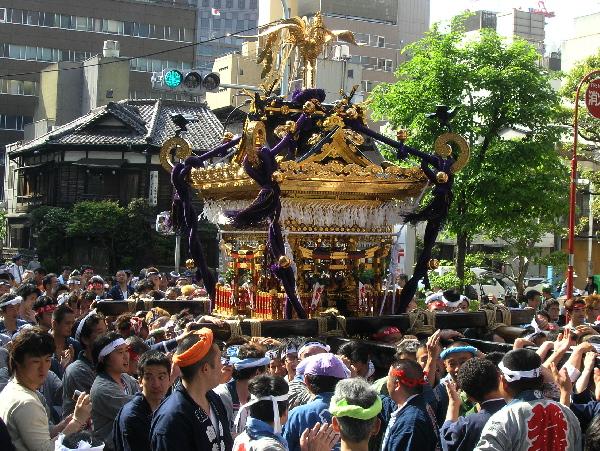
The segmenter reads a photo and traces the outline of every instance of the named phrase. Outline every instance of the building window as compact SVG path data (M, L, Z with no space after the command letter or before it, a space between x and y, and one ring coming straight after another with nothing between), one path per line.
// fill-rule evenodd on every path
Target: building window
M213 2L214 8L221 8L221 0L214 0Z
M238 9L245 9L246 5L246 4L245 0L238 0Z
M350 78L354 78L354 71L353 69L349 69L347 72L347 77Z
M250 0L250 3L249 8L255 10L257 9L257 0Z
M24 130L24 126L32 122L32 117L28 116L2 114L0 114L0 129L9 130L15 130L20 131Z
M226 8L230 8L229 9L233 8L233 0L226 0Z
M382 48L386 47L385 46L385 37L381 36L377 36L376 46Z
M388 72L392 72L393 70L393 61L389 59L386 59L385 62L385 68L384 70Z
M37 92L37 82L18 80L0 79L0 94L17 95L34 96Z
M102 32L108 33L119 34L124 34L124 23L120 21L113 20L107 19L102 19Z
M2 23L6 22L7 18L7 12L6 8L0 8L0 23Z
M354 33L355 39L358 44L369 45L369 41L370 35L365 33Z
M187 62L179 62L155 59L141 58L135 58L130 61L130 66L131 70L135 71L146 72L160 72L165 69L175 68L176 69L187 70L191 69L191 64Z
M208 7L210 6L209 2L210 4L210 0L202 0L202 6L204 7Z
M372 91L373 87L373 81L369 80L363 80L362 82L362 86L363 92L364 92L368 93Z
M0 8L0 19L3 10L6 22L17 24L48 27L56 27L78 31L99 32L132 36L141 37L150 37L158 39L167 39L165 36L165 27L161 25L127 22L105 19L100 19L89 17L64 15L47 12L30 11L24 10ZM178 27L173 27L176 31L170 40L183 41L187 34L189 41L184 42L192 42L193 38L190 33L187 33Z

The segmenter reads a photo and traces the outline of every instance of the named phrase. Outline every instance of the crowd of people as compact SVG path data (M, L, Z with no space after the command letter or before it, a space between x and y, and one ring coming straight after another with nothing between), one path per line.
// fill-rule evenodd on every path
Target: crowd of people
M143 297L168 298L169 289L181 296L194 296L203 292L186 275L162 274L154 268L145 268L136 278L128 271L118 271L111 286L89 266L52 275L40 267L14 271L19 259L0 276L0 346L0 442L2 450L104 449L109 450L319 451L332 450L600 450L600 370L597 365L600 337L595 322L600 306L600 296L577 297L562 303L538 293L528 296L528 306L536 311L528 334L514 341L511 351L483 353L464 339L464 331L438 330L430 336L410 336L393 327L381 329L368 338L395 348L395 358L387 368L375 367L372 344L366 340L350 339L333 351L324 339L295 337L283 338L233 336L226 342L219 341L207 325L222 325L221 319L208 315L196 317L185 311L173 315L159 308L109 318L94 308L98 300ZM464 301L451 291L439 293L429 303L443 303L447 309Z

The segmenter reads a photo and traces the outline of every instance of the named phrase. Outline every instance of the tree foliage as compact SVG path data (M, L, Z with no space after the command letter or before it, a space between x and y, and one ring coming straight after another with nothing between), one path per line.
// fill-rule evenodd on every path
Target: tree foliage
M92 247L100 247L106 250L109 259L108 268L113 271L121 267L140 268L150 263L156 264L167 261L172 255L173 244L170 239L158 235L152 228L154 212L144 199L133 199L126 208L111 201L84 201L74 204L71 209L55 207L40 207L32 212L32 228L38 252L44 265L51 269L55 269L64 264L73 263L73 247L83 242Z
M464 261L469 241L477 234L499 237L515 245L515 252L524 252L530 247L521 245L526 237L528 244L538 241L542 233L553 229L555 220L561 215L567 177L553 143L557 140L558 130L551 126L559 111L559 95L551 88L549 75L538 66L539 56L533 47L521 39L509 44L493 30L482 30L479 40L466 41L463 24L465 16L458 16L452 21L450 32L444 33L435 24L425 38L405 48L411 59L397 69L395 83L377 85L370 98L375 119L387 119L393 128L404 127L410 131L409 144L424 150L431 149L433 141L442 131L438 123L427 119L424 114L435 110L437 104L460 107L452 122L453 130L466 138L471 148L471 161L456 177L454 187L455 195L445 230L458 238L457 273L461 279L464 273ZM504 138L506 131L522 130L522 138L510 140Z
M476 280L475 274L468 270L465 273L464 279L459 279L454 268L453 268L441 274L435 271L429 271L428 277L429 277L431 287L446 290L468 285L474 284Z
M31 229L36 243L38 255L45 257L44 265L58 267L66 263L68 259L68 241L66 237L66 229L70 219L69 210L64 208L56 207L42 206L32 211L31 215L32 221Z
M568 106L564 107L561 113L561 124L568 126L573 125L574 107L577 87L582 79L589 73L595 70L600 70L600 48L595 54L579 62L567 73L564 79L560 94ZM580 96L579 121L579 136L584 139L590 142L592 147L596 147L600 146L600 120L590 115L584 104L586 85L582 86ZM583 145L581 150L586 150L585 148L590 146Z

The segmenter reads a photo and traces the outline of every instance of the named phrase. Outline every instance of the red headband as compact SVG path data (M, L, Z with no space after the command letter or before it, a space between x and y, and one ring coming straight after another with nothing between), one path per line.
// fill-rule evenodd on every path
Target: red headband
M55 309L56 311L57 305L55 304L51 304L35 309L36 314L38 314L40 315L44 313L52 313Z
M423 379L425 378L415 379L407 377L405 371L400 369L392 368L389 375L397 377L401 384L412 388L421 385L425 385L428 383Z

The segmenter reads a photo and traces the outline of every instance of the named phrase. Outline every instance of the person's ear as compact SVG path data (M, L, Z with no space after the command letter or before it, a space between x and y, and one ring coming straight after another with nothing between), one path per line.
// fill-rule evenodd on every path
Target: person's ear
M339 433L340 431L340 426L337 417L333 416L332 419L332 424L331 422L334 431Z
M381 422L380 418L377 417L375 421L372 426L370 434L371 436L375 436L379 433L381 426Z
M287 422L289 410L286 408L284 412L280 415L280 424L284 424Z
M502 374L500 375L499 384L499 389L503 396L505 396L509 394L510 392L509 388L508 383Z

